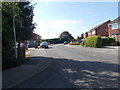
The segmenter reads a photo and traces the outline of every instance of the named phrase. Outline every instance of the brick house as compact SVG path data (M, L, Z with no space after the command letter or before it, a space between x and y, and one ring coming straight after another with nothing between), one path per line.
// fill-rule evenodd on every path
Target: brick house
M27 43L28 47L35 47L37 45L41 38L41 36L35 33L32 34L32 39L28 40Z
M85 34L87 34L86 37L91 36L99 36L108 37L109 36L108 33L108 24L112 21L109 20L103 23L98 25L90 30Z
M116 41L120 42L120 15L118 18L114 20L110 23L108 24L109 32L109 37L112 37L116 39Z

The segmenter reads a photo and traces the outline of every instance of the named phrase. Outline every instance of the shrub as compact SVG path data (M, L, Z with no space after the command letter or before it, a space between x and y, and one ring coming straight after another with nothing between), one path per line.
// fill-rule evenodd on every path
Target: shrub
M81 41L83 42L79 44L83 46L85 45L85 41Z
M18 66L28 61L28 59L24 58L20 58L16 59L12 54L13 53L5 52L3 50L2 55L2 70L8 69L14 67Z
M91 37L87 37L86 42L85 40L84 46L89 47L93 47L98 48L102 47L102 41L100 36L89 36Z
M115 42L115 39L110 37L101 37L103 46L110 45L114 42Z

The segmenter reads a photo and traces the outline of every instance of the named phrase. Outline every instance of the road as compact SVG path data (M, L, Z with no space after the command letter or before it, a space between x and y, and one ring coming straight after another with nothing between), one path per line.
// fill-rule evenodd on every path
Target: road
M51 65L50 65L48 69L34 77L30 79L15 87L16 88L117 88L118 86L118 51L113 49L103 49L99 48L99 49L83 47L72 47L65 45L59 44L57 45L53 45L51 46L47 49L38 49L34 50L33 54L37 53L38 51L40 52L45 51L47 54L47 56L43 54L39 56L41 57L41 56L47 59L49 55L49 57L53 57L53 61Z

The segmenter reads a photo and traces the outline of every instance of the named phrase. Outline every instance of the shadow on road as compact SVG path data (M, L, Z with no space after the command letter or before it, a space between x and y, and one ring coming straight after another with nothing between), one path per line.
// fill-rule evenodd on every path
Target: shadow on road
M67 59L53 58L54 63L53 61L51 69L47 72L50 72L50 70L53 70L55 75L55 73L60 73L57 75L61 75L68 80L68 82L72 83L74 85L79 88L117 88L118 86L118 72L120 73L120 71L118 71L118 66L119 68L120 66L118 64L106 63L102 62L90 61L78 61L70 59ZM43 60L47 60L50 58L44 57L31 57L34 58L43 58ZM56 75L56 77L53 78L56 80L58 80ZM54 83L54 79L53 82L51 83ZM52 75L51 76L52 78Z

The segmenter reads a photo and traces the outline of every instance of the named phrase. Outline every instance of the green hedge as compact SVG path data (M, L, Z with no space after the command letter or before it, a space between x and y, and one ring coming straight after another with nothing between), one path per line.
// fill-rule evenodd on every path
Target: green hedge
M14 67L18 66L24 63L29 61L29 59L25 58L18 58L16 59L13 55L13 53L6 52L2 51L2 70L4 70Z
M89 47L93 47L98 48L102 47L102 40L100 36L90 36L89 38L88 36L85 42L84 46Z
M83 46L90 47L101 48L99 47L110 45L115 42L115 39L110 37L106 37L94 36L89 36L91 37L87 37L87 39L83 42L80 44Z
M101 37L103 46L106 46L111 44L116 41L114 40L116 39L109 37Z

